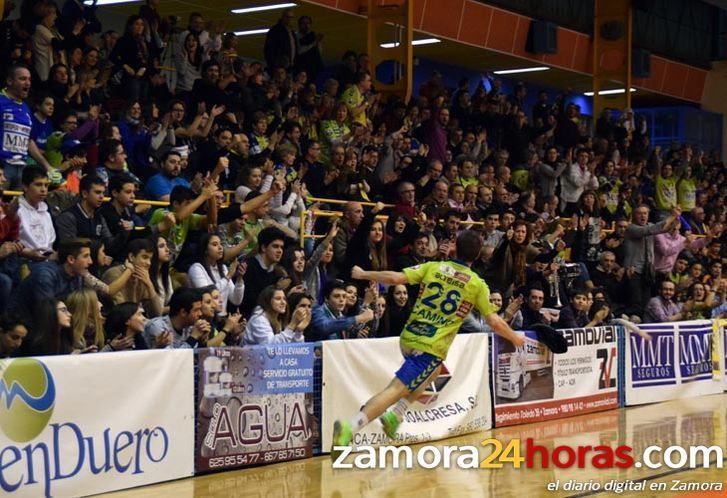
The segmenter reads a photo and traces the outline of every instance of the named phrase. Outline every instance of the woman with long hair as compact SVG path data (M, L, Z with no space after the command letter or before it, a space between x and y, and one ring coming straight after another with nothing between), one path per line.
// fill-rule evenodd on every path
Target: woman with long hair
M169 304L173 291L173 284L170 275L170 263L171 255L166 240L162 235L156 234L151 239L154 246L154 251L152 256L149 274L158 297L163 316L169 312Z
M309 294L300 292L295 292L288 295L288 303L287 322L291 323L296 312L300 309L311 314L314 303L314 300ZM309 324L303 331L304 335L308 328Z
M599 261L601 237L601 219L600 215L601 209L597 193L592 190L585 190L580 196L573 219L576 235L573 244L572 257L574 261L585 263L590 272L598 265Z
M309 258L306 258L304 249L299 247L290 247L286 249L281 260L282 265L291 279L291 287L299 286L311 295L316 296L319 292L325 282L321 276L327 274L326 265L332 260L332 249L331 244L338 231L337 220L334 220L325 238L320 241ZM329 248L331 253L322 269L321 265L325 255Z
M175 63L177 70L177 84L176 89L178 95L187 96L192 89L195 81L201 78L201 68L203 61L203 51L198 34L189 31L184 40L182 48L177 55Z
M95 291L89 288L83 288L68 295L66 299L66 304L72 316L71 321L71 325L74 349L81 351L87 349L94 352L99 351L110 351L112 347L106 347L103 325L103 318L101 312L102 306Z
M522 220L516 220L508 230L496 248L491 258L490 275L493 284L498 288L511 290L526 285L525 271L528 253L533 252L529 246L532 239L532 231L529 223Z
M197 257L197 262L191 265L188 272L189 285L194 288L200 288L213 285L219 289L222 308L221 317L226 316L228 303L234 306L239 306L243 300L245 288L243 277L248 265L235 260L229 268L223 263L224 257L224 249L219 234L204 234L200 239Z
M350 280L350 274L352 266L359 266L365 270L383 271L387 269L387 259L385 229L383 222L376 219L376 215L383 209L384 205L378 202L363 218L347 245L343 268L340 276L345 281ZM368 285L363 281L356 284L362 289Z
M149 151L151 148L151 135L146 127L144 115L141 102L135 100L130 102L124 114L123 119L118 122L118 126L122 141L129 165L136 174L147 177L150 169L149 158Z
M317 253L320 252L320 257L313 273L307 280L306 284L309 294L313 296L318 305L323 304L324 300L323 291L325 285L335 273L335 267L333 263L334 251L332 241L339 229L336 222L334 220L326 237L317 241L312 254L309 260L310 263L317 257Z
M146 27L144 19L138 15L132 15L127 20L124 34L117 42L110 55L110 61L114 64L115 82L121 86L122 94L131 101L147 101L149 82L148 77L153 65L151 50L144 35Z
M106 336L114 338L109 343L113 351L134 350L143 350L149 348L143 337L144 327L147 321L143 308L140 304L131 302L126 302L114 306L111 310L105 322L105 328Z
M74 352L73 334L71 328L71 313L64 302L56 298L48 298L39 301L35 307L28 339L22 345L23 356L53 355L70 354Z
M289 324L286 323L287 302L284 291L273 286L269 286L261 291L258 300L258 305L251 317L243 334L243 344L261 344L303 342L304 338L303 333L310 323L311 317L310 311L300 308L293 313Z
M405 285L393 285L388 288L386 299L386 312L388 324L387 336L391 336L398 337L402 332L411 312L411 304L409 300L408 290Z

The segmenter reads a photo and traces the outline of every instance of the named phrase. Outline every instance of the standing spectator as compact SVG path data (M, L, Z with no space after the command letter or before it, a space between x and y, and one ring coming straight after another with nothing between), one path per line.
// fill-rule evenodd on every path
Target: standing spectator
M305 71L309 81L315 82L319 73L323 66L323 63L321 55L320 44L323 38L323 34L313 32L311 28L312 26L312 20L310 16L305 15L298 18L298 26L299 30L296 34L297 48L298 50L295 57L295 67L297 71Z
M6 87L0 94L0 134L3 138L0 147L0 160L5 166L5 177L11 189L19 185L23 168L29 155L47 171L51 171L52 167L45 158L31 137L32 121L30 109L24 101L28 96L31 86L31 75L26 66L20 64L10 66L6 78Z
M651 286L655 283L654 254L654 235L669 231L675 223L678 223L681 212L678 207L673 211L670 217L656 224L648 223L649 213L649 206L641 205L634 212L634 222L628 226L625 233L624 244L625 259L623 265L626 269L629 297L628 302L632 305L631 314L638 315L643 310L650 295Z
M354 84L347 88L340 97L340 101L346 104L348 111L349 119L351 123L358 123L367 128L367 110L378 101L378 94L370 94L372 83L372 78L368 73L362 72L358 72L355 77Z
M561 178L561 192L562 210L563 214L567 216L573 214L577 209L577 203L585 189L596 190L598 187L598 181L595 171L596 165L595 161L590 161L588 149L580 149L577 153L577 162L570 165L566 171L565 176Z
M132 15L127 20L124 35L119 39L110 56L110 60L114 63L115 78L122 89L123 95L131 101L137 101L146 102L148 97L149 83L149 73L153 67L152 53L144 35L145 23L142 17L137 15Z
M201 70L203 62L203 48L200 43L199 36L193 32L188 32L183 41L182 48L177 54L177 58L175 64L177 71L177 93L183 97L187 96L192 91L195 81L201 78Z
M221 34L214 34L205 29L205 22L202 14L192 11L189 15L188 28L178 35L177 41L179 48L176 53L182 52L185 40L189 33L193 33L198 37L203 56L203 61L209 60L211 52L219 51L222 45Z
M48 79L50 68L55 62L65 62L64 51L62 50L64 38L58 31L56 27L56 21L58 17L58 11L56 5L52 2L42 2L38 7L38 14L40 21L35 27L35 31L32 38L33 44L33 53L35 64L35 69L39 77L40 81L44 82Z
M277 23L269 29L266 35L264 47L264 55L268 70L272 74L273 69L278 68L283 68L287 69L291 68L295 60L297 53L297 44L296 35L292 28L292 24L294 16L292 9L285 9L282 13Z

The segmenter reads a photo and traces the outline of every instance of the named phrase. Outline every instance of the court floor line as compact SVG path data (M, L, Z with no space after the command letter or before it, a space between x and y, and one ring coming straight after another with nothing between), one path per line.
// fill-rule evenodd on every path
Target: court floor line
M696 468L689 468L673 469L661 473L648 476L637 479L630 479L633 481L650 481L681 473L694 471L705 470L704 466ZM581 498L606 493L612 493L612 491L602 489L597 491L590 491L572 495L568 495L564 498ZM716 459L710 462L709 468L711 469L713 465L717 463ZM723 460L723 467L726 460L727 462L727 456Z

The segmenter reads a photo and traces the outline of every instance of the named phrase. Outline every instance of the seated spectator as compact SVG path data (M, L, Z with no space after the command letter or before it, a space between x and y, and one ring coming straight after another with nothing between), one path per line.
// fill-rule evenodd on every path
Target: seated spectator
M120 140L112 139L108 139L101 142L99 149L99 162L102 164L96 168L96 175L102 180L108 190L109 183L114 176L125 174L130 175L134 179L135 183L142 184L139 178L125 169L127 156L123 145Z
M149 226L156 230L166 238L171 257L170 261L173 266L181 252L190 231L205 230L210 224L214 224L214 220L207 215L195 214L196 210L206 203L208 204L208 211L214 213L216 209L216 202L214 198L217 188L215 184L207 182L197 197L190 188L182 186L174 187L170 195L170 209L158 209L153 213L149 222Z
M115 293L111 297L115 304L120 304L124 302L134 302L142 305L150 317L156 317L162 315L162 307L150 274L151 263L154 252L154 246L152 241L148 239L135 239L126 246L126 257L123 264L112 267L103 274L102 280L110 285L120 279L122 275L131 271L131 277L127 279L125 284Z
M293 312L290 323L286 323L287 302L284 291L269 285L259 293L258 305L247 324L243 337L244 344L270 344L294 342L303 342L304 338L303 333L311 321L311 310L300 307Z
M71 314L65 303L61 300L56 298L44 298L35 303L28 337L21 347L22 356L37 356L70 354L74 352L73 336L71 326Z
M173 284L170 275L170 253L167 244L166 239L159 234L155 234L151 239L154 249L149 272L153 284L158 297L159 305L162 310L162 314L168 313L168 306L173 290Z
M681 304L674 302L673 298L675 294L675 285L671 282L667 280L662 282L658 296L652 297L648 302L645 309L643 322L648 323L662 323L679 321L683 319L685 314L682 310Z
M108 344L113 351L143 350L149 349L143 337L144 328L147 321L144 313L144 309L138 303L127 303L116 304L111 309L104 323L105 329L105 337L111 338Z
M113 236L134 230L133 236L138 236L146 231L135 230L137 227L142 228L144 223L140 216L136 213L134 202L136 198L136 190L137 186L132 177L127 175L120 175L113 178L109 183L109 188L111 195L111 200L103 204L99 210L104 219L109 230ZM130 239L133 234L129 234Z
M274 272L282 257L285 240L285 234L276 227L269 227L262 230L258 236L258 253L248 260L247 269L244 278L246 289L240 308L242 315L248 318L257 304L257 298L263 289L274 284L277 279Z
M554 325L558 320L558 315L551 312L542 310L545 297L544 291L541 287L534 285L528 289L525 296L519 296L512 302L516 303L519 301L520 305L515 313L521 314L521 327L525 330L529 329L532 325L537 324ZM508 316L508 309L502 318L506 321L518 319L515 315Z
M7 358L15 356L21 348L28 334L28 329L24 321L17 316L10 314L0 315L0 358Z
M113 351L106 343L103 326L103 319L101 313L102 306L95 291L88 288L84 288L67 295L66 304L71 314L71 322L74 350L81 353L100 352Z
M102 242L106 245L106 252L113 257L119 258L124 250L124 246L128 240L134 225L124 225L125 230L120 231L114 236L109 229L105 219L101 214L100 209L104 201L105 184L102 180L94 175L88 175L81 178L80 187L81 198L78 203L62 212L56 219L57 234L60 242L80 237Z
M17 215L20 221L19 238L23 246L21 256L36 261L45 261L53 252L53 247L56 240L56 233L47 204L45 200L48 194L48 180L47 173L41 166L26 166L22 172L23 195L18 199Z
M406 285L395 285L389 287L387 294L387 298L386 310L388 322L388 336L398 337L401 333L410 315L412 307L409 297L408 290Z
M180 288L173 293L169 305L169 314L151 319L144 326L144 339L149 348L190 348L205 347L207 337L211 330L210 323L201 319L202 294L198 290L186 288Z
M58 253L58 262L52 261L44 262L33 265L30 275L24 279L12 295L8 307L12 311L16 311L25 317L31 318L33 310L37 303L44 300L66 295L85 286L89 287L105 295L112 295L119 291L128 281L132 274L132 270L128 268L121 273L117 280L107 285L89 273L88 269L91 264L91 242L87 239L72 239L60 243Z
M343 339L350 337L356 325L364 324L374 319L374 313L369 307L355 316L344 316L343 311L346 306L347 298L346 286L339 280L328 284L324 291L324 304L315 307L312 313L311 330L314 340Z
M245 292L245 283L243 278L247 269L247 263L241 263L236 259L229 268L224 263L224 250L219 235L213 234L204 234L200 239L197 262L191 265L188 272L189 285L193 288L201 288L211 285L216 286L220 293L220 301L222 309L219 316L226 317L228 305L234 308L242 303Z
M181 166L181 154L173 150L162 155L160 172L152 176L147 180L145 191L149 199L163 201L169 201L172 190L177 186L190 187L190 183L184 178L180 176L182 171Z

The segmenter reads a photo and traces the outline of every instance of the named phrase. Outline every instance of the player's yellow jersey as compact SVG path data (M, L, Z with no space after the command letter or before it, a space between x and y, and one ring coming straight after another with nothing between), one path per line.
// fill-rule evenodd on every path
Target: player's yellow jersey
M497 312L497 308L489 300L489 289L486 283L466 265L455 261L439 261L426 263L403 270L410 285L420 284L420 293L400 337L401 346L429 353L445 360L449 348L464 318L474 307L483 317Z

